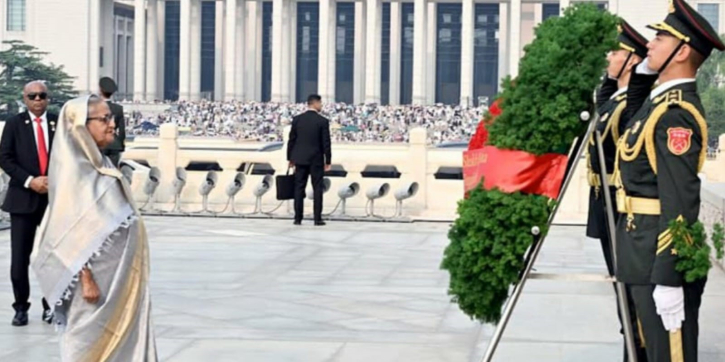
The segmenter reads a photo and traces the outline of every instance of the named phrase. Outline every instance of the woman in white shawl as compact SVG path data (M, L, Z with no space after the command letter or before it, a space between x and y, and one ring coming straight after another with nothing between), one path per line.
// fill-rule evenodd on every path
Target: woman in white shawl
M54 307L56 325L63 333L61 337L61 354L63 362L157 362L153 330L150 317L149 268L148 244L144 225L133 201L131 192L122 175L99 150L114 140L115 125L108 106L100 97L92 95L74 99L64 105L58 122L49 172L49 206L37 237L40 243L33 266L44 294Z

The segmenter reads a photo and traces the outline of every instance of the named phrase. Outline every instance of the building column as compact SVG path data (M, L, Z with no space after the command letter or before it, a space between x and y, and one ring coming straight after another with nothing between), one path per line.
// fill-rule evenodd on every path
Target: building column
M191 4L193 0L180 0L180 38L179 77L179 100L189 100L190 98L191 52Z
M438 2L428 2L427 24L426 49L426 63L427 67L426 76L427 83L426 90L426 104L434 104L436 100L436 96L437 52L437 8Z
M241 101L246 101L245 86L245 73L244 71L246 62L245 43L245 38L244 33L246 25L246 1L240 0L236 2L236 16L235 47L236 59L235 98Z
M157 51L158 57L156 66L157 72L157 97L161 100L165 100L165 36L166 0L159 0L157 3L157 16L156 20L157 24Z
M101 37L102 56L103 62L102 66L100 66L100 72L99 77L106 76L115 78L115 60L114 31L115 23L113 7L114 9L114 0L103 0L100 5Z
M619 0L609 0L608 3L608 11L612 13L613 14L618 14L619 12ZM720 6L722 13L722 10L723 6ZM714 29L717 30L719 29Z
M319 5L319 22L320 26L319 31L318 68L318 90L319 94L325 102L334 102L335 92L334 88L335 68L334 68L336 59L335 48L336 18L334 9L337 4L335 0L320 0Z
M355 28L354 32L355 36L354 49L354 64L353 87L353 101L356 105L365 102L366 58L366 39L367 29L366 10L367 6L365 1L355 2Z
M195 101L201 99L201 31L202 13L201 0L192 0L191 5L191 25L190 48L190 84L189 89L190 99Z
M225 17L225 50L224 55L225 59L224 70L225 88L224 95L224 99L228 101L233 100L235 97L236 85L235 87L237 67L236 57L237 55L236 48L236 32L237 24L236 10L238 0L226 0Z
M461 83L460 104L468 106L473 104L474 86L473 82L474 72L474 51L475 9L474 0L463 0L462 7L462 17L461 22L462 26L461 39L462 37L461 58Z
M502 81L509 74L508 59L508 48L509 44L508 39L508 4L502 2L499 6L499 38L498 61L498 70L499 80L498 78L499 89L501 89ZM478 101L476 99L476 105L478 105Z
M571 4L571 0L561 0L559 1L560 5L560 13L563 15L565 9L568 8Z
M508 34L509 38L509 52L508 50L509 57L508 61L509 65L509 73L513 79L518 76L518 71L519 61L521 57L521 4L522 0L510 0L508 12L509 30Z
M366 58L365 102L370 103L379 104L381 97L381 88L382 26L382 0L367 0L367 11Z
M427 0L414 0L414 31L413 84L413 92L412 103L419 105L427 103L427 94L426 90L427 82L427 61L426 57L427 33Z
M251 1L247 3L247 11L246 34L247 36L245 44L246 53L245 62L246 66L245 73L246 86L245 93L248 100L261 101L261 63L262 45L261 41L262 19L262 7L263 5L261 1Z
M148 101L153 101L160 98L157 93L158 88L156 75L158 74L158 52L157 11L157 0L148 0L148 4L146 22L147 35L146 40L146 67L147 75L145 79L146 84L145 89L146 93L144 98Z
M145 99L145 88L146 82L145 78L146 72L146 23L145 0L135 0L134 3L134 91L133 100L140 101ZM90 3L92 3L97 5L97 0Z
M100 61L100 48L102 44L101 13L101 4L97 1L90 3L90 10L91 15L89 23L89 29L91 33L88 34L89 40L88 59L87 86L89 92L97 92L99 87Z
M401 2L396 1L390 3L390 53L389 86L389 104L394 105L400 104L401 61L401 48L402 38L401 33L402 23L402 7Z
M215 4L215 49L214 80L214 95L213 99L216 101L222 101L225 99L224 68L225 59L224 54L225 40L224 36L226 31L225 24L225 2L217 1Z
M292 102L296 101L297 90L296 85L297 87L297 2L292 0L287 3L287 13L288 19L285 23L287 36L285 49L289 50L289 54L287 57L287 63L285 63L285 69L287 69L288 78L287 83L289 85L287 93L287 101Z
M288 36L289 33L284 32L285 28L284 24L287 20L285 14L285 2L288 0L273 0L272 40L272 69L271 102L287 102L289 69L285 69L284 65L289 54L289 49L284 48L284 41ZM283 75L287 72L287 76Z

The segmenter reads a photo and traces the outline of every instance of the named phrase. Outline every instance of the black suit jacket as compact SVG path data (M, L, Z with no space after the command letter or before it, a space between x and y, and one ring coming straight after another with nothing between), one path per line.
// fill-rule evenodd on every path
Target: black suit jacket
M329 125L329 120L314 111L310 110L293 118L292 125L289 137L287 153L287 160L299 165L316 165L331 164L331 145Z
M124 115L123 106L117 104L107 100L111 113L113 114L117 133L113 142L107 146L104 150L104 154L113 153L120 153L125 151L125 140L126 136L125 131L125 119Z
M28 112L23 112L6 121L0 142L0 166L10 178L9 188L1 209L12 214L28 214L46 208L48 201L47 195L41 195L28 188L23 187L29 177L36 177L40 175L40 169L36 142L34 134L35 123L31 120ZM48 122L48 134L46 140L48 144L48 154L49 160L58 119L56 115L48 113L46 117Z

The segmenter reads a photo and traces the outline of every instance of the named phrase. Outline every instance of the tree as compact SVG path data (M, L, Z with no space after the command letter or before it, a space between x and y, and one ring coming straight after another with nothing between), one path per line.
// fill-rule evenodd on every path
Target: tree
M73 78L65 72L62 66L43 64L43 57L49 53L40 51L34 46L26 44L21 41L3 41L10 48L0 52L0 110L0 119L6 119L19 111L19 103L22 104L22 93L24 85L31 81L42 80L48 87L50 95L50 111L58 112L63 103L76 96L77 92L73 88Z

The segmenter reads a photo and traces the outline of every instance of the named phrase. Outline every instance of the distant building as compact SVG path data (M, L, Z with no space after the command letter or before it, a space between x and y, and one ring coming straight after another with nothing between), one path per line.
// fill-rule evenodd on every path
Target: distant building
M95 91L100 76L111 76L118 80L120 97L141 100L170 99L238 99L264 101L301 101L310 93L320 93L324 99L354 103L410 104L454 103L477 104L497 94L500 79L516 71L524 46L532 40L534 26L549 17L556 16L573 1L491 0L336 1L332 0L306 1L284 0L260 1L222 0L0 0L0 40L20 39L50 53L48 60L62 65L75 77L77 89ZM650 38L655 34L643 28L647 23L659 20L666 16L668 0L609 0L592 2L622 16ZM692 0L696 7L721 33L724 29L725 0Z

